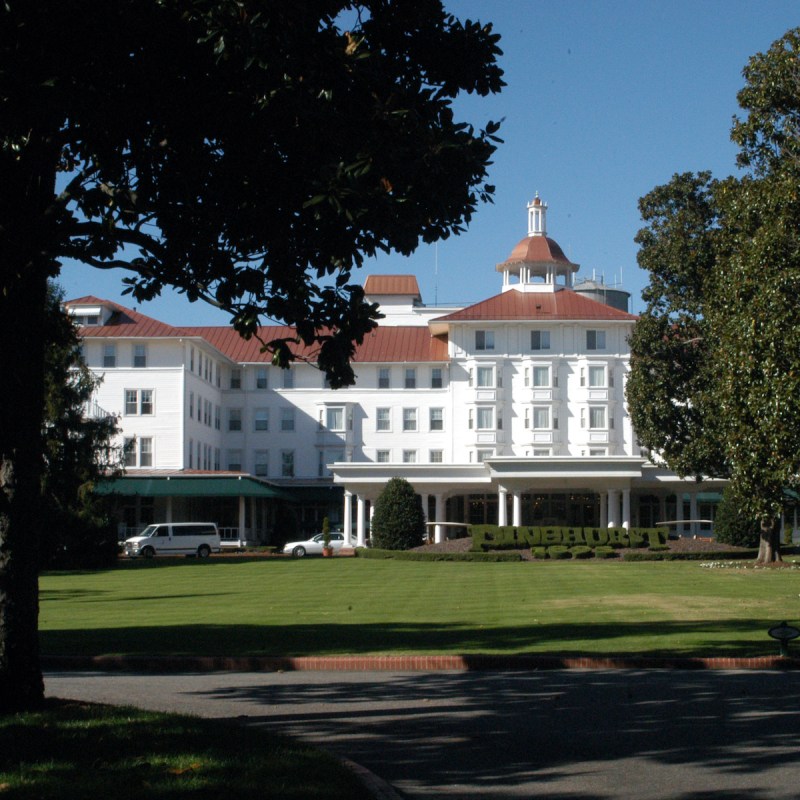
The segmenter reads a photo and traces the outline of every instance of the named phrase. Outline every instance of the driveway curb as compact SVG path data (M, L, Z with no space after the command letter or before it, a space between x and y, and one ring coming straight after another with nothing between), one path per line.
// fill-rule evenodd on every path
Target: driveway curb
M230 671L235 672L288 671L457 671L521 670L530 671L549 670L596 669L763 670L794 670L800 668L800 657L763 656L759 657L578 657L539 655L501 655L474 654L470 655L415 655L276 657L154 656L41 656L42 666L47 669L147 672L161 673Z

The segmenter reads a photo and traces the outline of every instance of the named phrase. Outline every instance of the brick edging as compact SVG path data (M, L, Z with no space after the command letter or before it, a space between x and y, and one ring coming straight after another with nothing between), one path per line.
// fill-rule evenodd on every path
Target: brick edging
M577 669L670 669L693 670L725 669L736 670L792 670L800 668L800 658L775 656L747 657L655 657L620 656L594 657L584 656L513 655L474 654L470 655L363 655L293 657L141 656L41 656L42 666L49 669L148 672L203 672L222 671L245 672L280 671L444 671L523 670L527 671Z

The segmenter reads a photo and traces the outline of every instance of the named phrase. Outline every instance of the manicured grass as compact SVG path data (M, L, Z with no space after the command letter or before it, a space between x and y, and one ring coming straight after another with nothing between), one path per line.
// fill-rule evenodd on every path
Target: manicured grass
M696 563L611 563L605 562L501 563L425 563L340 559L287 559L127 562L109 571L47 574L41 578L41 641L43 654L276 655L286 656L377 653L491 653L737 655L774 655L778 648L765 632L778 621L800 622L800 574L795 570L707 569Z
M145 798L211 800L228 797L257 800L272 798L279 800L322 800L338 798L365 800L370 796L354 775L333 758L306 745L256 729L186 717L61 701L49 701L44 711L0 717L0 794L20 800L85 800L89 798L113 798L117 800L137 800Z

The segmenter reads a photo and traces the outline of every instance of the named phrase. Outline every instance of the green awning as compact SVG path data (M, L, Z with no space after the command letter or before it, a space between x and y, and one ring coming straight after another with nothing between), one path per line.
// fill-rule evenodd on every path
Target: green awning
M251 477L168 477L123 477L101 482L97 486L95 490L97 494L105 495L112 494L127 496L168 497L254 497L293 500L292 493L264 483Z

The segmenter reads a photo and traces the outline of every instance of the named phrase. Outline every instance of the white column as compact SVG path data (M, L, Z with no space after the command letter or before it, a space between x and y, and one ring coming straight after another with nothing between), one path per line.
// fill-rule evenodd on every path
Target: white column
M357 529L357 546L361 547L365 546L365 503L364 496L358 493L357 498L356 531Z
M246 522L246 506L244 497L240 495L239 500L238 514L239 512L238 537L240 544L245 540L246 536L245 530Z
M676 530L679 537L684 534L684 527L683 494L682 490L681 491L676 492Z
M622 489L622 525L625 529L629 529L631 527L630 523L631 515L631 493L630 489Z
M429 505L428 501L430 496L426 493L420 493L421 504L426 524L429 520L429 510L428 512ZM430 540L433 530L426 525L426 540Z
M513 492L512 499L512 524L517 527L521 526L521 492L517 490Z
M498 490L498 526L507 526L507 489L501 486Z
M608 509L607 494L604 492L599 492L599 499L600 507L599 514L600 518L599 523L600 527L608 527Z
M344 496L343 521L345 546L351 546L352 542L352 493L346 490L345 489Z
M445 504L443 495L439 494L435 494L435 522L445 522ZM444 534L445 530L444 526L436 524L434 531L434 541L437 543L444 541Z
M617 527L619 523L618 521L619 507L619 490L615 489L608 489L608 518L607 527Z
M696 521L699 515L698 511L697 494L696 490L689 493L690 501L690 524L689 531L692 536L699 534L699 525Z

